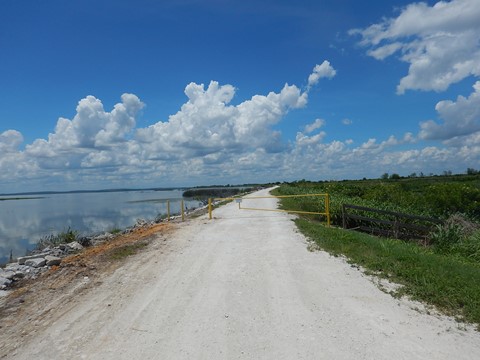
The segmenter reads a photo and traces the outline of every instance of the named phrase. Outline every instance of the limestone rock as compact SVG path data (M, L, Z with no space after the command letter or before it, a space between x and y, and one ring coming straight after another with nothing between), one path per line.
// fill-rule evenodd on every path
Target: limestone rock
M18 258L18 264L22 265L26 263L26 261L30 259L43 258L47 255L49 254L47 253L40 253L38 254L37 254L21 257Z
M148 222L144 219L137 219L136 222L135 227L143 227L148 225Z
M14 279L20 279L25 277L25 272L21 271L16 271L14 277Z
M61 258L54 256L48 255L45 257L46 265L49 266L56 266L60 265L61 261Z
M75 241L68 243L65 245L70 249L75 251L79 251L83 250L84 247L79 243Z
M4 272L0 273L0 276L6 279L11 280L14 278L15 274L15 272L11 271L3 271Z
M29 259L25 261L25 265L37 268L45 266L46 262L45 258L32 258L34 259Z
M3 289L10 285L12 282L12 280L4 278L5 277L0 277L0 288Z

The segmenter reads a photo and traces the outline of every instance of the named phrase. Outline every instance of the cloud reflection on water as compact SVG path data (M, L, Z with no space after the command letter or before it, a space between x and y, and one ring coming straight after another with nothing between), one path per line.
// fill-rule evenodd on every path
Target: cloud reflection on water
M167 210L166 200L170 198L170 210L172 214L180 212L181 191L131 191L127 192L114 192L54 194L44 198L4 201L0 202L0 264L7 261L12 249L13 257L24 256L26 251L34 248L39 239L50 234L64 231L70 227L82 234L91 234L111 230L117 228L121 229L134 225L137 219L153 219L160 214L166 214ZM200 205L197 201L185 201L185 205L190 208Z

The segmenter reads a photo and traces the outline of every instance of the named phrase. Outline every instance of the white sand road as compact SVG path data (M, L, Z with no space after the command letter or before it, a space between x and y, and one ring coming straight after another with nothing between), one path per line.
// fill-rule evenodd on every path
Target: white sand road
M460 329L456 322L446 317L429 315L414 308L419 304L396 299L380 290L371 279L344 261L320 251L308 252L306 239L297 231L290 214L242 210L234 203L215 209L213 221L205 216L188 220L172 233L161 253L153 243L143 252L132 257L119 269L98 286L81 295L79 302L5 358L21 359L393 359L480 359L480 334L470 329ZM276 199L263 199L253 206L276 208ZM255 195L268 193L264 190Z

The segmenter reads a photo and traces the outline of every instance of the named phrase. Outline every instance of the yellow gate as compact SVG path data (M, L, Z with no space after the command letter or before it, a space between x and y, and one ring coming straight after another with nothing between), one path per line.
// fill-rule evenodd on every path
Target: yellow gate
M239 209L248 210L262 211L285 212L290 213L309 214L322 215L326 216L327 222L327 226L330 226L330 203L329 194L302 194L298 195L262 196L250 196L231 198L209 198L208 205L209 219L212 219L212 215L213 201L238 201ZM241 207L242 200L256 199L269 198L282 198L305 197L313 197L324 197L324 202L325 212L320 212L300 211L296 210L274 209Z

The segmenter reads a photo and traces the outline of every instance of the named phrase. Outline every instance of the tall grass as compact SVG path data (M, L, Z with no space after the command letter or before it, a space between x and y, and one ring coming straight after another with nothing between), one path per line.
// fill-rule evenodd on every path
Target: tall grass
M42 250L48 247L52 247L57 246L61 244L70 243L77 240L79 235L78 231L72 229L69 227L63 231L59 233L47 235L39 240L36 245L37 250Z

